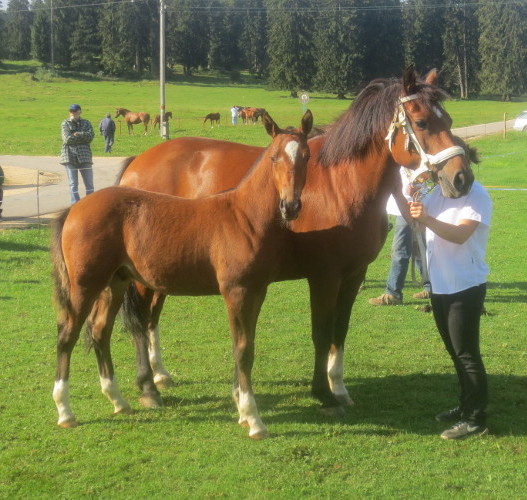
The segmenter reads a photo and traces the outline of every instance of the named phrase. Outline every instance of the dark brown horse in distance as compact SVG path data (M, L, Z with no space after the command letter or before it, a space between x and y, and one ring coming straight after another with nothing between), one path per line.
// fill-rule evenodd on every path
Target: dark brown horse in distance
M203 120L202 127L202 129L207 120L210 120L211 126L212 129L214 126L214 122L218 126L220 126L220 113L210 113L205 116Z
M142 135L147 135L147 128L150 121L150 114L143 112L135 113L125 108L121 108L117 107L116 110L115 119L122 115L128 127L129 134L133 134L133 125L142 123L144 126L144 134Z
M160 125L161 118L159 114L157 115L156 115L152 123L152 129L153 129L157 126L155 125ZM170 118L171 119L173 118L172 114L173 113L169 111L165 113L165 122L168 122Z

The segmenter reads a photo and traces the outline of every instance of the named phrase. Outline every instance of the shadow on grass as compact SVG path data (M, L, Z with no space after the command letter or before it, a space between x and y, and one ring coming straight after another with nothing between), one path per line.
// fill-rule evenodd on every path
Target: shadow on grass
M437 435L449 425L435 422L434 415L457 404L457 379L454 375L432 374L412 374L401 376L390 376L375 378L363 378L347 380L347 386L356 404L346 409L345 416L333 417L320 412L321 408L314 399L306 406L310 398L310 389L308 380L287 382L281 381L259 382L255 396L262 419L271 427L276 424L304 424L297 430L289 431L280 435L332 434L331 426L339 434L352 434L388 436L404 432L420 435ZM488 422L491 434L497 436L527 436L527 376L489 375L490 401ZM163 395L164 408L182 415L175 417L163 411L140 410L141 422L152 423L179 418L193 422L214 421L223 422L231 420L234 407L227 386L225 390L225 397L213 396L177 397L178 387L171 389L176 395ZM321 425L320 431L304 425ZM273 388L280 387L280 393L268 391ZM113 419L100 419L98 421L118 421Z
M38 245L26 244L22 244L14 242L2 241L0 239L0 251L24 252L43 251L49 252L49 247L42 246Z

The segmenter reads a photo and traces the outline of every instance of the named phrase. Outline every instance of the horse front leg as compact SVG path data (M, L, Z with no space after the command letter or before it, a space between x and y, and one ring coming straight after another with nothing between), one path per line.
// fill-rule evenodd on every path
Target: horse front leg
M259 415L252 388L251 375L254 359L254 344L256 323L266 292L266 288L258 290L251 290L241 287L232 287L221 291L227 307L233 342L233 349L236 365L235 379L238 383L238 387L233 388L233 395L238 407L239 417L238 423L244 427L249 427L249 437L256 440L268 438L268 432Z
M322 403L323 411L331 415L342 415L344 411L340 403L331 390L328 378L327 369L329 361L329 355L334 335L336 316L338 291L340 284L338 280L327 277L323 279L309 279L311 308L312 332L312 339L315 350L315 360L312 385L312 395Z
M333 341L331 347L329 356L327 373L331 391L339 402L344 406L352 406L354 403L350 396L344 383L344 352L345 340L347 335L352 308L361 285L365 277L366 269L365 267L341 284L337 299L337 307Z
M110 344L111 336L116 316L121 306L124 293L127 283L122 281L115 277L112 286L107 288L101 293L97 303L97 310L95 314L92 314L92 323L88 326L88 331L91 336L97 360L102 393L108 398L114 407L114 414L130 414L132 411L130 406L121 394L114 372L113 364L111 355Z

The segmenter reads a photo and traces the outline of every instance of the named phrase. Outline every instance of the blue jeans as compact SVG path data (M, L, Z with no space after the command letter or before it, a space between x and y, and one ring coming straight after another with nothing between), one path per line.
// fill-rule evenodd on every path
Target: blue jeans
M110 153L111 152L111 148L114 143L114 136L106 135L105 137L104 135L105 143L105 151L106 153Z
M92 194L94 190L92 164L87 164L77 165L67 164L65 166L67 173L71 199L72 204L80 200L80 197L78 187L78 172L80 171L84 184L87 195Z
M394 233L391 251L391 265L389 275L387 280L385 293L390 294L402 300L403 296L402 290L403 290L409 265L409 262L412 255L412 227L405 220L402 216L396 216L395 220ZM416 260L417 266L420 273L422 264L420 260ZM429 284L425 284L425 288L429 290Z

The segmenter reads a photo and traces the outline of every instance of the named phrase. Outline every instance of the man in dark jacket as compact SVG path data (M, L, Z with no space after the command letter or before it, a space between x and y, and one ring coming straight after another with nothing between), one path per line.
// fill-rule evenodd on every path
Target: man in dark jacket
M107 113L105 117L101 121L99 127L101 134L105 140L105 153L111 153L111 148L114 142L115 124L111 117L110 113Z

